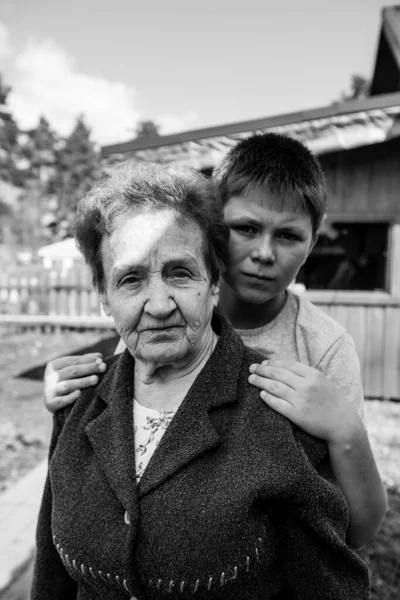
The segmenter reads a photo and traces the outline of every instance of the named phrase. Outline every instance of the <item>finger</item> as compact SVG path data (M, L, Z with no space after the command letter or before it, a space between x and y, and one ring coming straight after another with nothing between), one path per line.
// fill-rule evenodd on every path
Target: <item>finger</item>
M71 393L64 396L57 396L53 398L45 400L45 405L47 409L53 414L57 411L67 406L75 401L79 398L81 394L80 390L77 390Z
M47 364L50 365L56 370L59 370L66 367L74 365L89 363L94 362L98 359L102 359L102 353L91 353L83 355L70 355L56 358Z
M78 359L76 364L82 364L87 363L94 362L98 359L103 359L103 357L102 353L98 352L94 353L90 353L82 355L77 355L74 357Z
M277 366L272 366L271 367L269 363L260 365L256 364L252 364L249 369L251 373L255 374L259 377L280 382L290 387L294 390L298 389L302 382L304 378L289 370L285 368Z
M262 362L261 364L266 365L274 366L278 367L283 368L299 376L304 377L308 376L311 372L315 370L314 368L297 361L288 361L276 359L269 359Z
M90 362L92 363L79 364L66 367L57 371L59 381L72 380L97 374L105 372L106 368L106 364L103 362Z
M285 384L278 381L259 376L253 373L248 379L251 384L260 389L278 398L287 402L290 402L290 395L293 391L290 387Z
M73 379L69 379L64 381L59 381L55 386L52 394L54 397L67 395L72 392L82 389L90 387L97 384L100 378L96 375L91 375L87 377Z
M279 413L285 417L289 419L291 418L291 404L266 392L267 391L262 391L260 394L262 400L271 408Z

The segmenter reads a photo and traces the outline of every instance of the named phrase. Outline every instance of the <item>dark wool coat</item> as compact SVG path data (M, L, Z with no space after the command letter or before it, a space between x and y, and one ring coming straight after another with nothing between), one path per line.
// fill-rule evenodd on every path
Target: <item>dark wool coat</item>
M214 351L172 420L137 487L135 481L133 416L133 360L128 352L108 360L108 370L96 388L85 389L77 403L55 414L48 475L37 528L37 545L32 600L156 599L261 600L274 599L329 600L366 600L368 596L368 575L364 563L344 542L348 516L345 500L329 469L326 444L305 434L261 401L258 390L248 384L249 365L262 357L247 349L227 321L215 316L212 327L221 335Z

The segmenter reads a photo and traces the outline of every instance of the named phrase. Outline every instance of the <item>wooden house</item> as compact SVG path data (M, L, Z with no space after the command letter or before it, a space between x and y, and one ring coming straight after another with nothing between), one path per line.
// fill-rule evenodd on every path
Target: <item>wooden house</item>
M210 175L222 157L240 140L253 134L273 131L291 136L303 142L318 156L326 175L328 190L328 212L322 227L319 241L298 278L305 285L307 297L343 324L354 337L360 359L366 397L400 400L400 5L383 9L381 30L369 97L329 105L321 108L162 136L153 131L128 142L102 147L104 162L111 164L126 159L179 162L191 165Z

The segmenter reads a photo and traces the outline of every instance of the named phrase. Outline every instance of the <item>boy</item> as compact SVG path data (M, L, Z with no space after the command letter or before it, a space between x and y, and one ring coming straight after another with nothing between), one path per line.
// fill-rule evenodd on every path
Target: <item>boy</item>
M376 466L362 421L363 399L358 360L352 339L345 329L304 298L294 295L287 289L308 257L318 237L318 230L325 211L325 180L319 163L301 143L278 134L264 134L245 139L230 151L214 174L226 222L230 228L229 261L221 283L219 309L232 323L247 345L257 350L269 359L262 364L250 367L249 382L261 389L260 395L265 402L312 435L326 440L332 467L346 497L350 515L347 540L352 547L361 547L376 532L386 511L386 494ZM67 357L55 360L46 368L45 385L46 406L52 412L76 399L80 394L79 389L97 383L97 377L90 374L103 372L105 367L99 355L87 355L83 357Z

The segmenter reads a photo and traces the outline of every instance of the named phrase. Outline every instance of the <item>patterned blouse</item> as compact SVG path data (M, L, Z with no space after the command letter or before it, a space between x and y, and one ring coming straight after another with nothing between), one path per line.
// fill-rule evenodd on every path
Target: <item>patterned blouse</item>
M145 469L175 413L173 410L161 411L145 407L134 400L134 427L135 449L136 480L138 484Z

